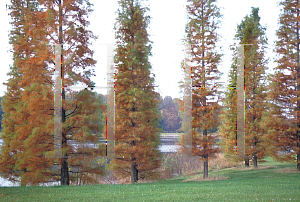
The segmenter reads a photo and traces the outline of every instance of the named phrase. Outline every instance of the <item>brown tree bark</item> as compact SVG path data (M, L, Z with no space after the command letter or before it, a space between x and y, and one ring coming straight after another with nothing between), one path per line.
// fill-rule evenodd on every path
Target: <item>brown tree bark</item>
M205 151L206 154L204 156L204 172L203 176L204 180L206 178L208 178L208 154L206 153L207 151ZM203 133L203 134L206 139L207 135L207 130L204 130ZM204 149L206 150L206 148Z
M138 170L136 165L134 164L135 165L131 165L131 183L133 184L137 182L138 180Z
M67 153L65 152L61 155L63 155L61 159L61 185L69 185L69 174L68 170L69 170L68 166L67 157ZM63 63L63 42L62 21L63 17L62 12L62 5L61 0L59 0L59 43L62 46L61 59ZM62 135L62 149L67 148L67 141L65 132L63 132ZM62 125L66 120L66 111L63 106L62 109ZM63 81L64 76L63 67L61 64L61 77ZM65 100L65 91L63 87L62 92L62 100Z

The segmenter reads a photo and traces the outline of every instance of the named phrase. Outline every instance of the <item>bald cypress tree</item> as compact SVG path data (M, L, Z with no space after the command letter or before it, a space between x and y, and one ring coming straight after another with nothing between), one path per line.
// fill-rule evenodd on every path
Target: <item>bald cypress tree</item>
M250 16L247 15L238 26L236 36L240 43L241 44L253 44L251 45L244 45L245 87L245 113L246 118L245 123L245 156L253 156L254 167L257 167L257 161L264 158L266 154L266 138L265 136L266 130L261 124L263 112L267 109L266 102L266 84L265 82L267 78L266 72L267 68L266 65L267 61L265 58L265 50L267 42L265 35L265 29L260 24L260 18L258 14L259 8L252 8ZM224 139L224 145L225 153L230 156L235 155L236 149L234 148L236 145L236 130L235 126L236 122L236 101L237 97L235 89L228 89L226 95L225 102L225 112L223 116L223 123L220 128L220 133ZM237 78L237 52L235 51L233 55L233 63L229 75L229 86L236 86ZM245 159L245 165L249 167L249 158Z
M26 103L23 99L26 91L30 86L23 79L26 75L26 68L28 69L31 65L33 59L31 56L34 51L33 45L37 40L44 41L43 35L38 39L34 39L32 31L34 29L31 23L39 24L38 23L37 17L41 17L38 9L38 5L36 1L26 0L28 1L12 1L9 7L12 20L14 26L10 33L10 44L12 45L13 53L13 63L8 74L11 77L5 85L7 85L7 91L4 96L3 101L4 118L3 123L3 136L2 134L3 143L1 151L0 165L1 173L4 173L4 177L12 181L18 182L20 177L22 186L27 184L25 175L28 169L22 165L27 148L24 141L28 138L29 134L28 131L30 123L29 117L30 113L26 108L28 107ZM39 27L34 31L42 33L46 28ZM31 85L36 84L36 80L32 80ZM40 73L37 69L36 74Z
M209 159L214 157L215 153L219 152L219 148L214 148L215 138L208 132L217 127L219 123L217 112L221 108L217 101L220 101L219 94L214 86L218 86L221 74L218 68L218 65L221 60L221 54L217 53L216 48L216 43L218 39L217 28L218 28L221 16L216 0L188 0L187 10L189 19L186 27L187 39L187 43L191 45L191 66L186 64L185 68L191 69L192 85L196 87L192 89L192 154L195 156L199 156L204 163L204 169L203 178L208 178L208 163ZM181 102L181 111L183 108L183 102ZM211 97L213 97L215 101L211 102ZM180 86L184 89L184 84Z
M1 171L7 179L13 178L18 181L17 177L21 177L21 185L35 185L39 183L60 180L61 185L68 185L72 180L69 175L69 166L80 166L82 175L87 173L102 174L103 170L100 166L92 167L92 160L97 155L101 155L100 148L95 149L80 147L76 150L72 145L68 144L68 140L75 140L82 143L88 141L97 143L99 137L92 135L96 131L100 131L99 120L96 115L99 105L97 105L95 96L87 90L80 92L74 101L66 99L66 89L62 88L62 146L63 156L55 161L60 167L59 171L53 168L54 158L45 158L53 155L54 133L54 120L53 85L52 76L55 64L53 56L54 50L50 44L65 44L61 47L69 47L61 53L64 58L61 62L62 72L62 86L74 85L78 82L88 85L93 74L93 67L97 61L92 59L93 51L89 49L90 39L97 38L85 27L90 23L83 18L91 11L91 5L88 0L84 1L74 0L69 1L29 0L11 1L10 9L14 27L11 32L10 41L13 47L14 63L10 73L12 77L7 83L8 89L3 101L3 110L7 112L4 119L3 142L0 161ZM87 182L93 180L85 177ZM77 69L84 70L78 73Z
M268 129L269 151L270 155L275 159L279 161L286 161L296 163L298 172L300 169L300 104L299 100L300 84L300 67L299 63L300 53L300 39L299 35L300 27L300 15L299 0L281 0L279 5L283 6L279 20L279 28L276 32L277 38L275 50L278 56L276 59L277 65L275 68L275 73L270 76L270 85L268 97L269 105L269 109L266 113L264 124Z
M233 87L228 87L225 92L225 98L221 101L223 101L223 110L221 116L220 114L221 123L218 131L220 135L221 135L223 140L221 145L222 149L225 154L225 157L228 157L237 155L236 141L237 135L236 131L237 111L237 91L235 87L237 86L237 65L235 60L231 66L228 76L228 86L232 86ZM237 160L239 159L235 159L233 160Z
M160 118L158 108L159 94L154 91L154 76L151 76L151 65L149 61L149 56L151 56L151 45L148 37L147 28L150 17L146 15L148 8L143 8L138 0L120 0L117 21L115 26L116 32L116 39L118 43L114 62L118 64L115 86L116 90L115 105L115 122L115 138L116 142L115 155L124 157L120 159L114 159L112 162L112 168L119 177L127 177L131 176L131 183L136 183L139 179L148 178L157 178L159 174L156 169L159 168L161 155L158 146L160 144L158 122Z

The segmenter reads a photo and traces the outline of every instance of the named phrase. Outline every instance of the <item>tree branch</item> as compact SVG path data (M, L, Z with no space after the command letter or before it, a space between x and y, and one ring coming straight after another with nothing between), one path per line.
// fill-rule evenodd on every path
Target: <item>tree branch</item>
M66 116L66 118L75 112L77 108L77 105L74 110Z
M68 127L68 129L71 129L69 130L76 128L81 128L79 127Z

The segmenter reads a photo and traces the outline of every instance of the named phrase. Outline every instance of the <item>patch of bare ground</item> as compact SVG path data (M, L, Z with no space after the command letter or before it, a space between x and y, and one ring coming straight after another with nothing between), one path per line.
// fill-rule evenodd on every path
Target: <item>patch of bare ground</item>
M243 162L233 162L232 159L228 158L225 158L224 154L223 153L219 153L215 155L217 156L209 161L209 169L217 169L217 170L226 168L230 168L237 167L243 165Z
M120 184L131 184L131 177L127 177L125 178L121 178L117 180L117 183ZM156 180L152 180L140 179L136 182L139 183L150 183L158 181Z
M203 172L203 162L200 158L194 157L185 157L182 153L178 152L179 153L170 153L164 154L161 166L158 170L161 176L157 180L144 179L140 179L137 183L149 183L154 182L159 180L163 180L173 178L177 176L193 176ZM224 154L220 153L213 158L209 159L209 170L216 170L228 168L228 169L239 166L243 166L243 162L232 162L232 159L224 157ZM98 178L99 184L130 184L130 177L119 179L116 177L112 171L109 171L109 175Z
M117 184L131 184L131 177L128 177L124 178L118 178L117 180Z
M212 181L221 180L225 180L229 178L225 176L207 176L209 177L204 179L203 176L204 175L199 175L195 176L195 177L183 180L182 182L195 181Z
M255 166L245 167L238 167L232 168L232 169L240 171L243 171L256 170L266 169L277 168L277 166L261 166L259 164L257 168L253 167Z
M278 169L277 169L273 172L278 173L300 173L300 170L299 172L296 168L292 168L286 167L288 168Z

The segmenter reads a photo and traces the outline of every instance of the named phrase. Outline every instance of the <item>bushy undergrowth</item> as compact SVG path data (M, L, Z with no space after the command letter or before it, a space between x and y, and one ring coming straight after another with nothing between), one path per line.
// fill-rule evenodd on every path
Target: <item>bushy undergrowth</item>
M183 155L179 153L165 153L163 156L163 162L159 170L161 174L160 178L156 180L144 179L140 179L137 183L147 183L171 178L182 175L185 176L197 174L203 171L203 161L196 157L187 157ZM219 169L226 168L234 167L242 165L242 162L236 163L237 162L232 162L228 159L226 159L222 153L216 154L216 158L209 160L209 170ZM130 184L130 177L119 179L114 175L113 171L107 170L107 174L101 177L97 177L98 184Z

